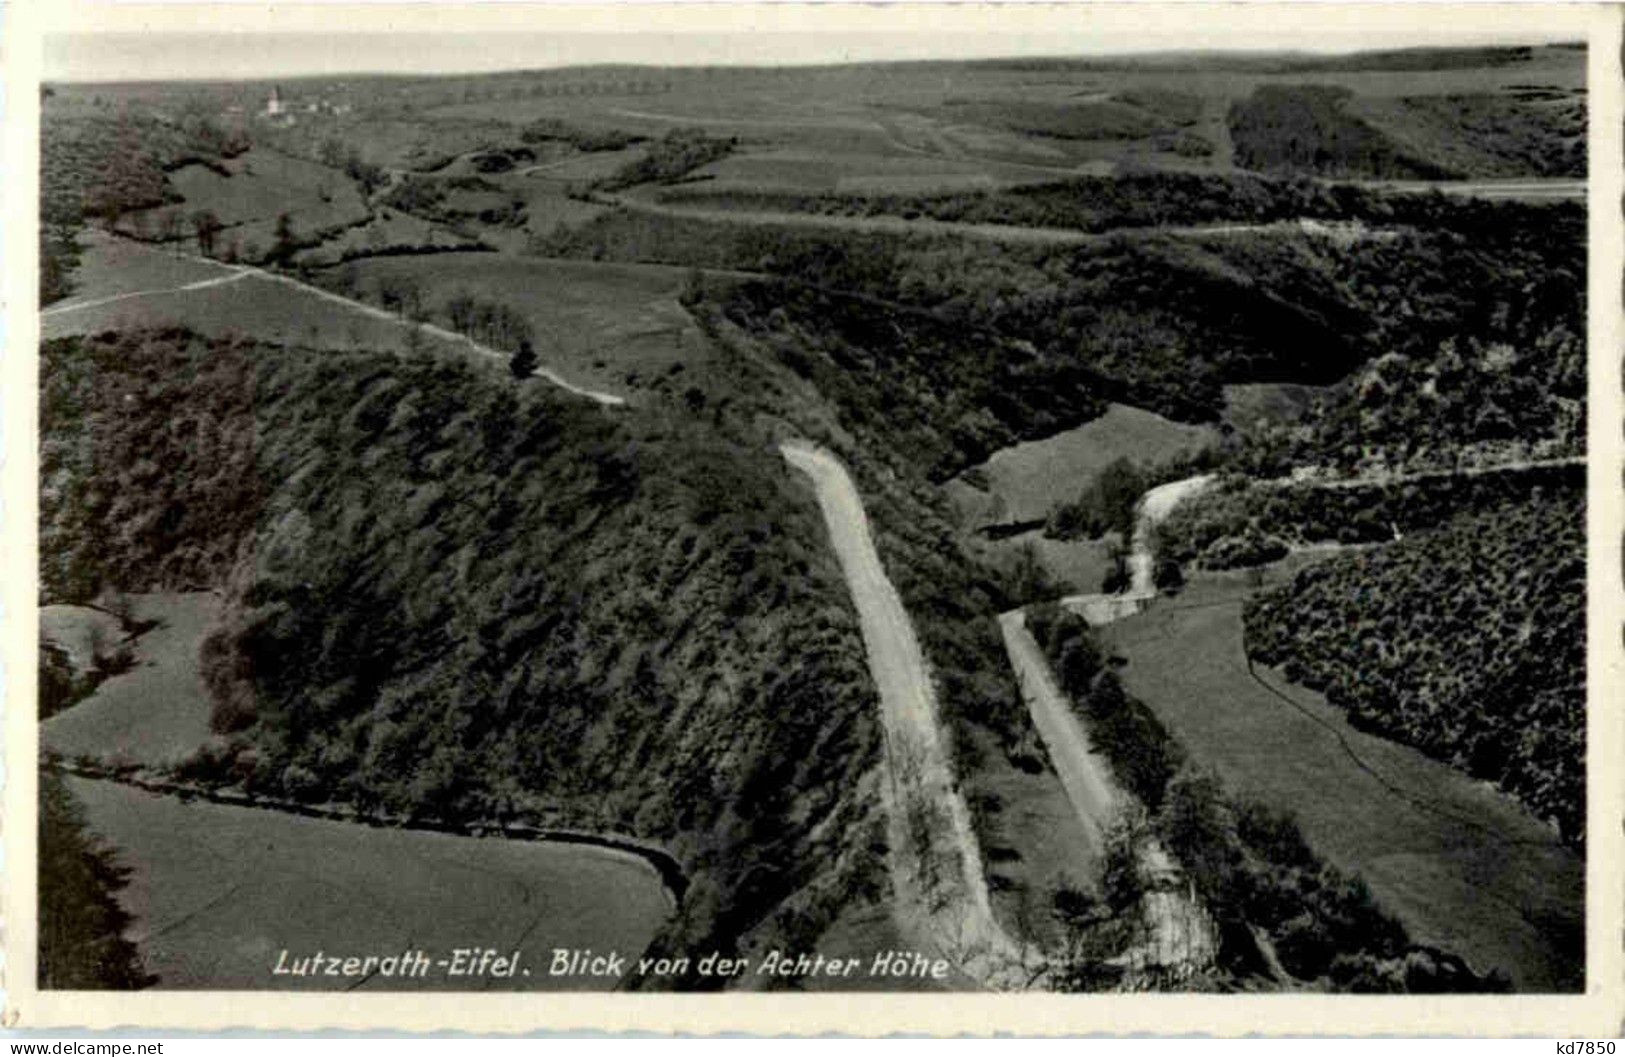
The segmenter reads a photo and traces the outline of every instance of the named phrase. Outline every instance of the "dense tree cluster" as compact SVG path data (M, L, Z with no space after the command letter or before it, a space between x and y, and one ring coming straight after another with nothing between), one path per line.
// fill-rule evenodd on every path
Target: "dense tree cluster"
M262 501L260 479L253 469L252 368L242 355L187 361L184 396L177 390L182 380L169 374L180 365L162 356L141 353L151 342L110 337L107 341L56 340L40 346L40 587L43 603L89 601L103 588L192 590L223 581ZM130 423L153 422L152 429L138 433Z
M1504 976L1476 977L1460 959L1411 944L1402 925L1377 905L1365 883L1318 858L1290 817L1229 794L1217 779L1196 767L1151 709L1127 693L1081 617L1054 606L1029 608L1028 624L1087 729L1092 744L1108 760L1118 780L1150 813L1150 826L1188 874L1220 928L1220 965L1235 977L1269 973L1268 962L1253 934L1255 929L1266 935L1282 967L1297 979L1343 992L1458 992L1508 989Z
M1259 225L1302 220L1380 225L1440 226L1467 231L1504 227L1529 210L1578 215L1570 205L1537 206L1445 197L1440 194L1392 193L1287 174L1145 172L1106 177L1085 176L1005 188L926 194L864 194L682 187L663 192L662 200L717 210L800 212L839 216L894 216L960 223L1067 229L1095 233L1138 227Z
M41 199L51 211L76 210L84 216L114 221L125 212L178 200L165 178L168 171L193 162L218 167L221 158L233 157L249 149L249 140L241 129L225 129L213 120L197 117L174 118L129 107L114 113L80 113L63 117L47 106L42 116L41 155Z
M615 416L541 386L512 387L502 369L384 354L284 349L166 333L48 343L42 352L49 410L42 424L48 479L62 498L41 509L46 585L80 600L109 580L146 588L188 579L227 588L227 618L203 652L221 731L237 731L197 757L189 774L279 796L348 802L368 811L470 821L549 809L559 821L647 835L670 844L696 877L672 942L728 946L838 854L854 869L871 860L845 846L871 807L855 794L879 751L876 705L848 595L814 504L772 452L738 446L678 415Z
M1115 99L1068 101L1050 101L1031 99L950 99L944 105L945 116L957 123L975 123L1042 138L1069 140L1141 140L1158 133L1173 131L1173 122L1156 108L1139 106L1120 97ZM1159 93L1158 101L1178 93Z
M1461 469L1520 460L1572 457L1584 454L1586 437L1586 361L1584 340L1569 325L1580 326L1583 306L1576 304L1569 310L1542 315L1549 323L1543 332L1531 337L1511 336L1516 343L1448 339L1430 356L1393 353L1377 358L1318 398L1298 425L1253 431L1236 454L1235 464L1256 473L1278 474L1302 465L1348 474Z
M1246 610L1248 652L1265 663L1280 664L1288 678L1325 692L1328 700L1348 710L1352 723L1409 744L1512 793L1540 817L1555 821L1566 841L1582 845L1585 833L1585 654L1586 540L1582 493L1551 491L1463 515L1436 529L1379 550L1320 564L1300 572L1288 587L1257 598Z
M531 346L535 336L531 322L523 313L505 303L477 296L466 290L458 290L448 297L440 311L451 328L490 348L516 353Z
M977 345L965 342L963 333L933 316L795 284L743 283L694 308L701 312L715 312L834 403L844 422L908 453L912 465L939 481L1022 437L1051 433L1078 419L1091 418L1105 410L1098 379L1077 363L1044 356L989 333Z
M396 183L380 201L386 206L436 222L455 225L470 221L499 226L510 227L522 225L527 215L524 198L509 195L500 185L480 176L443 177L409 176ZM478 208L470 208L457 202L452 196L457 190L483 194Z
M645 137L624 131L609 129L589 129L573 125L556 118L543 118L532 122L524 127L520 134L521 140L526 143L540 143L553 141L566 143L577 150L585 152L599 152L620 150L644 141Z
M38 790L38 929L37 980L39 988L57 990L135 990L155 982L143 969L136 946L123 935L133 919L118 905L117 892L128 883L128 870L118 864L112 851L87 829L83 810L56 771L41 769Z
M661 138L650 143L643 156L629 162L614 173L596 182L595 187L604 191L615 191L645 183L672 183L684 178L694 170L728 155L738 143L735 138L714 137L699 129L675 129Z
M1558 91L1554 100L1545 92L1453 94L1423 94L1382 101L1356 97L1350 88L1323 84L1266 84L1230 108L1228 122L1237 164L1249 169L1385 179L1442 179L1507 176L1584 177L1586 170L1585 99Z
M1344 86L1307 84L1268 84L1259 86L1251 96L1232 105L1227 118L1238 167L1263 171L1284 170L1330 176L1350 176L1399 179L1446 179L1463 175L1411 152L1347 108L1355 92Z

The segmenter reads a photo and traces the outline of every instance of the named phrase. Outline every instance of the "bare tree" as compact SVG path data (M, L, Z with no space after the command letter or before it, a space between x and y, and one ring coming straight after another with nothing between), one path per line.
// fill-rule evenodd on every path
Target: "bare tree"
M204 209L192 213L192 221L199 251L204 256L212 257L215 251L216 237L222 226L220 219L212 210Z

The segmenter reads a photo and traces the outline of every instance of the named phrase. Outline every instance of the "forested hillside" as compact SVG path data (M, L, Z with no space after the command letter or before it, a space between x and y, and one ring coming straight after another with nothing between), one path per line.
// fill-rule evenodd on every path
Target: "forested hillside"
M1171 225L1228 227L1304 220L1356 222L1375 225L1458 223L1484 206L1432 196L1388 194L1354 185L1324 182L1302 176L1260 175L1244 172L1225 173L1143 172L1106 177L1082 176L995 189L921 194L794 193L786 190L712 189L701 183L662 192L662 202L718 210L812 213L833 216L887 216L975 224L996 224L1102 233L1119 229Z
M1248 650L1261 662L1282 665L1287 678L1324 691L1329 701L1347 709L1353 723L1413 745L1517 796L1538 816L1555 821L1567 842L1583 844L1585 833L1585 521L1582 494L1555 491L1465 514L1436 529L1377 550L1316 565L1298 573L1290 586L1255 599L1246 612Z
M1329 234L1287 228L1198 239L1165 235L1118 237L1090 246L1046 246L686 218L621 211L546 241L548 252L592 259L641 260L768 273L788 280L774 285L708 280L690 292L691 310L719 312L760 339L799 374L827 390L848 419L900 443L922 444L924 469L939 479L974 463L1010 440L1045 436L1097 416L1108 399L1127 402L1185 421L1212 420L1223 405L1222 385L1240 382L1331 383L1379 354L1394 353L1424 365L1449 350L1511 345L1544 362L1572 356L1578 301L1570 277L1583 265L1583 213L1572 208L1448 203L1438 200L1384 232ZM1550 385L1557 396L1569 391L1570 367L1558 367ZM1521 384L1496 361L1503 389ZM1515 414L1556 414L1520 404ZM1458 399L1445 385L1439 398Z
M1440 474L1395 483L1377 479L1329 487L1316 483L1256 482L1236 474L1222 479L1215 488L1181 504L1158 526L1152 543L1159 556L1181 563L1194 562L1217 569L1256 565L1282 556L1289 546L1386 543L1402 535L1428 531L1464 512L1480 512L1538 497L1580 497L1585 490L1585 467L1577 462L1482 473Z
M794 892L818 880L795 925L815 937L846 896L881 884L861 779L877 760L876 709L853 613L811 497L797 491L770 450L747 450L678 417L625 417L463 364L215 341L172 332L46 343L41 358L47 393L42 433L55 499L41 508L49 598L81 599L101 586L220 585L228 589L229 621L206 644L204 660L224 738L190 765L190 774L290 798L345 801L368 811L463 820L527 816L632 833L668 843L694 878L668 945L730 946Z

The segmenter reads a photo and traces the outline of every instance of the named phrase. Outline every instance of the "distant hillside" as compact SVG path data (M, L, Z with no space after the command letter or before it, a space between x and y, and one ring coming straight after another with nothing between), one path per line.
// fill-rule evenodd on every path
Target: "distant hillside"
M864 779L879 753L876 705L848 595L815 508L770 450L746 450L680 417L629 417L457 363L213 341L171 332L46 343L42 350L47 491L41 522L47 596L80 600L107 583L133 588L204 583L227 590L228 619L205 646L205 673L217 698L215 726L230 735L190 766L193 774L286 796L434 818L495 819L519 812L642 835L671 846L694 880L667 946L727 949L754 928L776 929L774 909L797 892L796 935L809 942L851 898L883 884Z
M1232 106L1228 114L1229 131L1235 146L1235 162L1239 167L1262 171L1295 171L1327 176L1354 176L1387 179L1444 179L1466 175L1403 149L1400 145L1346 108L1354 92L1342 86L1306 85L1269 85L1258 88L1251 97Z
M1377 198L1363 206L1371 220L1342 230L1292 227L1224 233L1204 238L1161 235L1116 238L1083 247L973 241L938 234L902 235L618 211L547 241L543 248L562 256L760 271L784 277L785 285L712 279L697 284L689 299L695 311L714 310L755 335L765 349L834 399L849 429L863 427L892 450L905 446L934 480L953 475L1012 441L1046 436L1096 417L1109 399L1136 405L1182 421L1214 421L1223 407L1223 385L1250 382L1331 383L1384 351L1432 359L1447 340L1505 341L1510 333L1534 338L1576 326L1574 304L1541 277L1583 259L1583 210L1459 201L1423 196L1402 206Z
M1532 85L1500 92L1410 95L1394 97L1358 96L1352 88L1334 84L1265 84L1231 106L1227 117L1236 166L1263 172L1311 173L1320 176L1383 179L1463 179L1477 177L1585 177L1585 91Z

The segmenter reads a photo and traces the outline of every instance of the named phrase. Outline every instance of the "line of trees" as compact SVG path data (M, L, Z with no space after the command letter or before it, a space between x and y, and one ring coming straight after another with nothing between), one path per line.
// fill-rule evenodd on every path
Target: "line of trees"
M1229 793L1216 777L1192 763L1186 750L1147 706L1127 693L1083 618L1052 605L1028 608L1028 625L1118 781L1149 812L1148 826L1182 865L1220 929L1220 966L1237 978L1271 975L1266 945L1292 977L1343 992L1493 992L1509 990L1510 980L1497 971L1480 978L1460 958L1412 944L1402 924L1379 906L1363 880L1319 859L1291 817Z
M458 290L446 300L443 311L451 329L489 347L505 351L518 352L532 345L535 337L533 325L524 314L505 303L480 297L465 290Z

